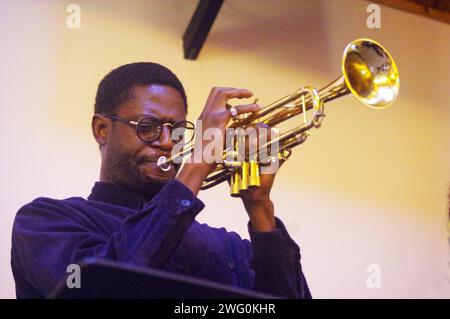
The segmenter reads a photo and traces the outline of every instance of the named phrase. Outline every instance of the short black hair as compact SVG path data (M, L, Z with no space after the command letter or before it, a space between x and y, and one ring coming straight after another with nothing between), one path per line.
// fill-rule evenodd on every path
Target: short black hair
M167 68L159 64L151 62L137 62L120 66L112 71L103 78L99 84L95 101L95 113L106 114L112 114L118 106L132 98L132 89L137 85L153 85L151 84L167 85L175 89L179 92L183 99L186 113L187 111L187 97L183 85L174 73Z

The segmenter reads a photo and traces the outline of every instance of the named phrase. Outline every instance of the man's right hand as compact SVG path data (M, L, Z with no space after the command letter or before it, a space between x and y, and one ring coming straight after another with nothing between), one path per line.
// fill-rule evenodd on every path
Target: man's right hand
M219 129L224 138L226 127L231 119L231 115L230 111L227 107L229 100L237 98L237 99L250 98L254 94L250 91L245 89L241 89L221 87L216 87L211 90L205 106L198 120L202 120L202 132L195 132L202 135L204 131L210 128ZM183 165L176 178L178 180L187 186L192 191L194 195L197 195L204 180L215 166L205 162L202 155L202 161L199 163L190 162ZM259 105L254 104L247 104L234 106L238 115L242 114L251 113L259 110ZM193 147L202 147L204 150L205 143L201 137L202 145L196 145Z

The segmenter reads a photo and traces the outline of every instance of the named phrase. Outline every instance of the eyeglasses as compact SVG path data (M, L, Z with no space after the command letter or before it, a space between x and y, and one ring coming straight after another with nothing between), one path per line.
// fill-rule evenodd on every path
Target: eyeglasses
M145 142L153 142L159 138L163 130L163 126L168 125L171 129L171 140L176 144L186 144L192 141L194 136L195 126L192 122L188 121L182 121L174 123L164 123L154 118L149 117L143 118L138 121L133 121L121 118L117 116L108 114L100 114L110 119L118 121L128 125L136 129L136 133L139 139Z

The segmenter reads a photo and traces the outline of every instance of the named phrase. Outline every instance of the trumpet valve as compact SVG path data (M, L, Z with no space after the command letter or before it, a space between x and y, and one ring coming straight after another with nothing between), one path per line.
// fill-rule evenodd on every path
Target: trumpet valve
M247 162L243 162L241 168L241 173L240 186L240 190L247 190L249 185L249 163Z
M249 164L249 171L248 186L251 187L259 187L261 184L259 170L259 164L255 161L251 161Z
M239 197L241 182L240 184L241 174L240 169L235 169L231 175L230 186L230 195L233 197Z

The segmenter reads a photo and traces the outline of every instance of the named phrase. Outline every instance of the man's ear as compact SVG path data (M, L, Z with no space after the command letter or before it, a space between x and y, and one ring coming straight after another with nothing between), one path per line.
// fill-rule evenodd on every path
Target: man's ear
M106 144L107 138L110 133L111 127L111 122L105 117L99 114L94 114L92 120L92 132L95 139L99 145L101 147Z

